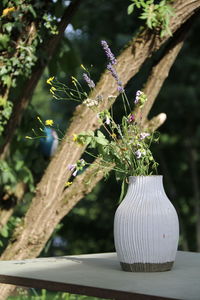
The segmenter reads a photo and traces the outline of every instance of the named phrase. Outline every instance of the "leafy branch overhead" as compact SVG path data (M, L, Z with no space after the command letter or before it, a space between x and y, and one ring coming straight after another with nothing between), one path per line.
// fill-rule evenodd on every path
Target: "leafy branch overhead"
M160 34L160 38L166 35L172 35L172 33L169 26L171 17L175 15L175 13L173 7L169 4L173 2L173 0L163 0L158 3L154 0L150 0L146 1L142 0L129 0L133 2L133 3L128 6L128 14L132 14L135 9L139 9L139 18L143 20L144 20L146 25L149 29L154 30Z
M2 30L0 37L1 62L2 66L0 75L1 75L3 85L15 87L16 85L16 79L19 75L23 75L26 77L30 76L32 68L38 58L36 54L37 47L42 41L45 34L57 34L56 25L51 24L56 22L48 15L46 9L43 4L36 1L35 4L31 4L31 1L25 1L19 0L14 2L14 6L4 9L0 18ZM40 5L40 14L36 13L36 8L38 11L38 5ZM21 36L21 31L24 34Z
M29 78L32 73L32 69L35 65L38 59L42 57L42 53L37 53L39 47L43 41L44 37L53 34L57 34L56 28L56 20L52 18L50 14L47 14L49 8L45 6L44 2L38 1L33 2L31 1L15 0L17 1L4 1L4 8L2 14L0 17L1 30L0 37L0 79L1 77L0 86L1 93L0 96L0 107L1 111L0 122L0 135L1 135L12 111L12 102L9 95L11 88L15 88L17 86L19 78L22 80Z

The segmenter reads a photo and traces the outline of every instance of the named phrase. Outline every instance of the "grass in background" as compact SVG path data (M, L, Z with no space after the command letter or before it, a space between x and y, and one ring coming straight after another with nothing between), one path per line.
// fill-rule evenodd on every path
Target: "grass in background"
M106 299L94 297L87 296L83 295L79 295L62 292L51 292L44 289L43 289L39 291L33 288L28 290L20 288L17 289L17 293L15 296L11 296L6 300L106 300Z

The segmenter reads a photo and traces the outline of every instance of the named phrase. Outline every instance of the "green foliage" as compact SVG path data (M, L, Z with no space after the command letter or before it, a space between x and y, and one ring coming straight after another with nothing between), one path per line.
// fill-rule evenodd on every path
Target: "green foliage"
M9 238L10 238L12 234L14 229L21 221L22 220L18 217L12 216L11 217L7 223L7 224L4 225L2 229L1 227L0 234L0 247L4 247L4 241L5 241Z
M9 37L7 34L2 34L1 32L0 37L0 51L2 51L2 50L7 48L10 38Z
M0 137L1 135L4 130L5 126L7 123L9 119L12 112L12 109L13 105L11 101L6 101L6 99L0 96Z
M44 14L43 18L44 22L44 26L49 30L51 34L55 35L58 34L57 25L55 24L56 22L56 18L46 13L47 14Z
M142 0L129 0L133 2L133 3L128 6L128 14L131 14L134 10L136 8L140 10L140 13L139 18L145 21L146 26L150 29L153 30L153 29L159 32L160 36L162 37L166 35L172 35L169 25L171 17L174 15L174 11L171 6L170 3L174 0L163 0L156 4L154 0L150 0L146 1Z
M34 180L31 172L27 166L26 163L23 158L22 154L18 151L16 151L12 158L7 162L3 160L0 160L0 168L1 172L0 177L0 186L4 186L4 191L9 190L16 186L17 183L21 181L28 185L30 191L33 192L34 190Z
M1 31L0 36L0 79L1 77L0 86L2 94L0 100L0 135L1 135L8 120L8 108L10 114L12 107L9 100L5 106L7 98L10 96L9 93L10 89L16 87L19 81L23 81L31 75L33 68L40 57L41 52L38 53L38 48L43 41L44 37L49 36L51 34L57 34L56 18L46 13L45 1L30 1L18 0L16 1L5 1L1 4L3 12L0 18Z
M145 132L140 128L138 123L134 122L130 122L130 116L126 117L124 116L122 119L122 124L120 125L115 123L113 119L110 120L109 126L104 124L103 119L102 120L102 124L105 129L109 133L107 138L99 129L96 135L92 132L81 133L77 136L76 141L79 144L84 144L88 145L88 148L93 148L98 150L98 155L101 160L100 164L103 166L107 166L108 163L114 163L114 170L116 174L116 180L123 180L129 176L146 175L150 175L152 171L150 171L151 167L153 169L157 168L157 164L154 160L151 152L149 148L152 142L153 141L157 141L157 137L153 134Z
M19 296L8 297L8 300L96 300L101 299L103 300L103 298L92 297L88 296L72 294L64 292L59 292L55 293L46 291L48 290L42 289L41 292L40 292L32 288L31 291L31 293L26 290L25 290L21 288L17 288Z
M22 76L25 78L30 76L32 68L38 59L36 53L38 45L43 41L45 34L57 34L57 28L55 24L55 19L46 13L44 5L41 1L35 1L34 4L30 1L19 0L12 3L12 1L9 2L9 7L7 7L8 2L4 1L4 8L2 16L0 17L0 21L2 28L2 32L0 36L0 48L2 52L0 58L2 67L0 73L3 84L3 86L14 87L16 86L16 81L18 76ZM36 29L36 23L38 24Z

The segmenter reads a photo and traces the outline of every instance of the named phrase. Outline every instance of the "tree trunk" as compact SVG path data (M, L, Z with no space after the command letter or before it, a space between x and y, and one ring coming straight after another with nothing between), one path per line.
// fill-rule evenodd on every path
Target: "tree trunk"
M76 162L81 156L85 148L78 146L72 140L73 133L79 133L86 130L95 130L99 126L97 118L95 113L82 105L80 105L76 110L73 120L61 145L60 149L50 163L41 181L38 185L36 190L36 194L28 211L25 217L15 231L12 239L9 245L3 254L1 259L21 259L35 257L40 253L49 237L52 233L56 225L61 219L74 205L79 197L81 197L91 189L101 177L92 176L91 170L92 166L81 175L76 178L70 188L64 190L64 184L70 178L70 173L67 169L67 165ZM126 84L130 78L134 76L144 61L168 39L166 37L162 39L152 34L147 30L135 39L127 49L119 56L118 61L117 70L119 77L123 79L123 84ZM103 95L105 100L99 109L105 108L109 108L110 104L106 99L111 95L117 96L117 91L115 83L106 71L103 75L94 92L89 97L94 98L98 95ZM200 5L200 1L188 1L185 3L182 1L176 1L175 5L177 6L176 17L176 23L173 18L171 28L173 32L191 16ZM87 186L82 179L90 176L94 182ZM79 194L76 199L73 195L77 193L77 185Z

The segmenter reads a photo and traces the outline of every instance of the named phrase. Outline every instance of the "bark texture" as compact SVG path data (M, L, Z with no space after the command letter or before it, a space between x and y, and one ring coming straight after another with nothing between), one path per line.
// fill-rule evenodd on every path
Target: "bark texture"
M46 242L51 235L55 226L84 195L91 190L94 185L104 176L96 170L94 171L95 166L92 166L81 175L76 178L70 188L63 190L64 184L69 178L70 174L67 169L67 165L76 162L80 157L84 151L84 147L77 146L72 140L73 133L78 133L85 130L94 130L99 126L95 113L81 105L77 109L74 115L73 120L64 138L59 150L49 165L41 181L38 185L36 190L36 194L28 211L20 226L15 231L10 244L2 255L2 259L22 259L36 257L43 248ZM167 37L161 39L147 30L133 40L130 45L126 48L118 58L117 72L125 85L136 73L145 60L167 40ZM175 5L177 5L176 18L172 20L171 27L172 33L191 16L200 5L200 1L176 1ZM98 95L102 94L105 100L102 105L105 108L109 108L111 104L107 99L109 95L117 96L117 91L115 83L106 70L97 86L96 91L91 94L89 98L94 98ZM155 81L153 86L160 90L160 87L156 82L158 78L153 75ZM8 295L5 290L0 289L0 293L4 298ZM173 61L178 52L171 52ZM90 186L84 183L91 177ZM168 60L169 70L171 66L171 60ZM94 172L96 172L96 176L94 176Z

